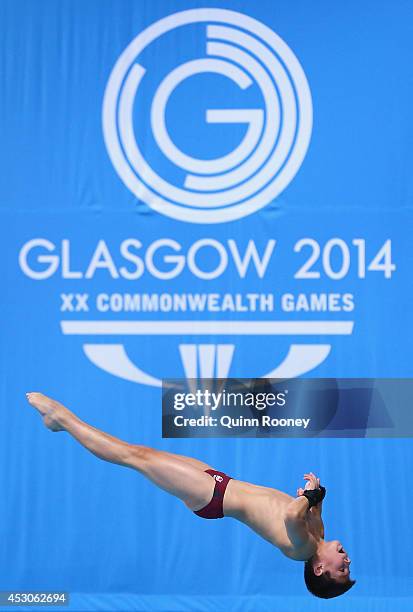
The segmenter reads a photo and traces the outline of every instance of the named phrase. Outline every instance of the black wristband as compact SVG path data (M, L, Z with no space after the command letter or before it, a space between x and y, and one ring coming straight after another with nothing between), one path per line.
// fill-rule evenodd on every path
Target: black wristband
M316 489L312 490L304 490L303 497L304 495L307 499L309 503L309 508L313 507L320 503L324 498L326 494L326 488L320 485L320 487Z

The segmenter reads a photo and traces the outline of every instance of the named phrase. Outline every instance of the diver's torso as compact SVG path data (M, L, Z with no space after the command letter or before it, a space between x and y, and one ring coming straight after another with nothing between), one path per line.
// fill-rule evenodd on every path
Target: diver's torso
M304 560L309 557L308 552L294 548L288 536L284 520L287 507L295 498L279 490L267 487L259 486L233 479L229 482L224 500L224 514L239 519L262 537L278 548L289 558L297 560ZM311 513L307 513L306 519L309 532L314 534L315 525Z

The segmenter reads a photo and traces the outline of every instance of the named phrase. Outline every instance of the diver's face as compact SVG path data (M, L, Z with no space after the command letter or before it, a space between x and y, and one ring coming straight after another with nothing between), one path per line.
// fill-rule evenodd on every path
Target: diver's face
M350 577L350 565L351 561L342 545L339 541L335 540L327 543L324 549L322 557L320 560L323 565L323 573L328 571L332 579L341 582L347 582Z

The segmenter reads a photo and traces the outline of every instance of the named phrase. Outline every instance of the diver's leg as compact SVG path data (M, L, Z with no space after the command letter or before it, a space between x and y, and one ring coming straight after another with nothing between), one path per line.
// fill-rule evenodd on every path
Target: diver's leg
M40 413L46 426L53 431L66 431L87 449L101 459L136 469L161 488L184 501L190 509L197 510L205 506L211 500L214 488L214 479L204 472L204 464L196 460L138 445L130 444L103 432L80 420L76 415L59 403L39 393L29 393L26 398Z
M158 451L160 452L167 457L168 457L180 460L200 470L204 471L210 469L214 469L211 466L204 462L189 456L171 453L166 451Z

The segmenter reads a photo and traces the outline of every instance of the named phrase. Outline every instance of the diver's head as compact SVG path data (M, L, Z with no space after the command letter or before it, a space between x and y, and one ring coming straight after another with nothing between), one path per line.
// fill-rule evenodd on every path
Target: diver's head
M343 594L347 591L354 585L355 581L350 579L350 565L351 561L348 556L342 545L339 541L327 541L321 540L318 545L317 551L309 560L305 562L304 573L304 577L307 588L314 595L323 598L332 598Z

